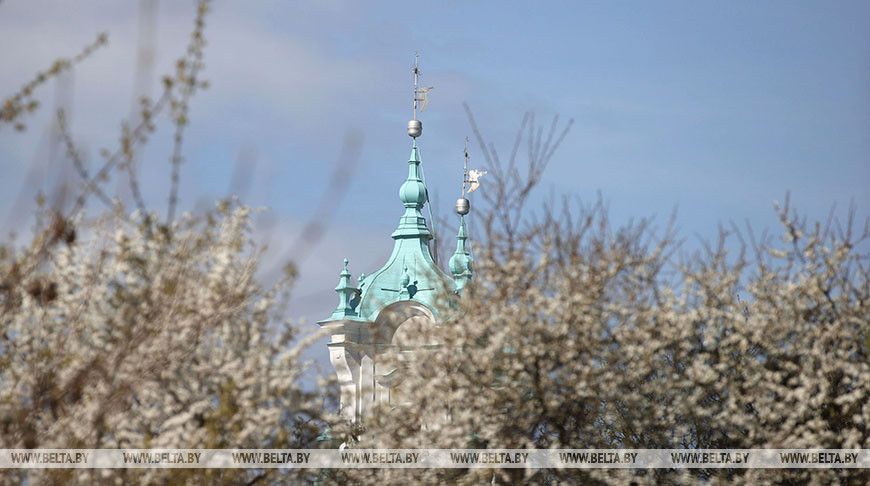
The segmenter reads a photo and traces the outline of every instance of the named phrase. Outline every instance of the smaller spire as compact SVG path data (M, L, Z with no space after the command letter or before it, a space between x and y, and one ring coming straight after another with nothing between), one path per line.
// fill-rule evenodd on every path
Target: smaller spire
M356 306L352 302L359 292L357 288L351 285L351 274L348 269L348 259L344 258L344 267L340 275L340 280L335 290L339 295L339 304L332 316L333 319L341 319L347 317L353 317L357 316L355 309Z
M460 218L459 230L457 236L457 246L456 250L449 260L448 265L454 278L457 294L461 292L470 280L473 272L473 259L468 249L467 243L466 228L464 218L470 211L470 205L469 201L465 196L473 190L466 191L469 182L473 182L469 179L468 162L469 158L468 145L469 140L467 136L465 139L463 181L461 196L456 203L456 211Z
M468 249L468 245L465 226L464 215L460 215L460 224L457 236L457 245L456 250L448 262L449 267L454 279L457 293L460 293L471 279L473 272L473 259Z

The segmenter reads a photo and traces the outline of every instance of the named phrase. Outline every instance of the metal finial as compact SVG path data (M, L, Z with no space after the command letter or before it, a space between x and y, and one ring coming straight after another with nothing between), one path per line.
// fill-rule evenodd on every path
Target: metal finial
M470 201L466 198L462 197L457 199L456 206L456 210L457 214L463 216L469 213L470 209Z
M463 216L469 213L470 209L470 205L469 200L465 197L468 180L468 162L469 158L468 145L469 141L468 137L465 137L464 160L463 180L461 197L457 199L455 210L458 214Z
M408 135L412 137L412 138L416 138L420 136L422 132L422 125L421 121L415 119L408 122Z

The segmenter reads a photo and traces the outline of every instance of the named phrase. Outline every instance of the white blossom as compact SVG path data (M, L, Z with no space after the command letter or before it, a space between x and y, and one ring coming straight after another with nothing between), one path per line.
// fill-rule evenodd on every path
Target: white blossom
M0 448L303 448L315 446L320 402L299 387L303 370L298 349L283 344L293 339L293 329L275 333L276 301L289 281L272 290L261 289L254 281L258 253L248 236L248 209L230 206L199 220L187 214L169 227L158 225L156 216L138 213L128 220L119 212L77 232L86 235L69 244L59 243L45 247L38 242L1 263L4 287L0 300L3 310L0 332ZM181 483L247 482L264 471L174 470L70 470L44 469L3 473L10 485L27 478L33 484L74 480L86 484L103 478L119 484L137 482L160 484L170 480ZM268 470L270 476L284 474Z

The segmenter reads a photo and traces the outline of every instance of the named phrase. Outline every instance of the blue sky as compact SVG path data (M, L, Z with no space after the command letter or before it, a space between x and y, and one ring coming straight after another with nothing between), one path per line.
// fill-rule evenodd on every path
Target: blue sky
M327 0L314 2L216 2L207 23L206 79L213 85L193 100L182 169L182 209L194 209L228 193L239 152L255 153L251 182L242 195L245 203L273 208L259 224L271 244L267 264L276 266L323 194L347 133L361 134L364 142L346 194L331 194L336 206L324 237L303 263L294 310L314 320L329 315L335 303L334 288L342 258L349 257L354 274L373 271L386 259L393 243L389 236L402 212L396 191L404 178L410 140L404 132L410 113L410 71L415 50L420 52L423 84L435 86L423 118L425 129L420 142L429 184L441 205L435 212L448 214L461 179L463 140L471 134L461 103L468 101L486 138L507 153L524 112L534 109L541 124L557 114L576 121L544 176L542 188L592 201L599 190L609 202L616 223L654 214L662 221L677 207L681 235L715 238L719 221L749 221L756 229L777 227L772 203L791 191L794 206L812 218L824 218L834 202L841 217L852 200L863 222L870 204L870 2L348 2ZM0 4L0 93L5 97L58 56L71 56L101 31L108 31L110 42L66 77L73 133L95 165L99 148L112 146L132 104L138 33L138 2L34 0L7 0ZM26 229L32 196L40 187L45 190L69 162L46 148L45 140L59 88L52 82L36 93L44 103L24 134L0 129L0 222L4 232ZM193 21L192 1L159 2L155 27L155 68L146 92L157 93L159 76L171 70ZM144 150L141 169L146 201L163 212L167 195L170 126L163 119L152 143ZM472 145L472 167L485 168L476 146Z

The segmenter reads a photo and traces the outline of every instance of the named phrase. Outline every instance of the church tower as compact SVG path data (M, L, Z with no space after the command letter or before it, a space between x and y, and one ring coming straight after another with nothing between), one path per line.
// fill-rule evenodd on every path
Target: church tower
M339 305L329 318L318 322L321 327L329 330L331 337L328 348L341 390L341 418L352 423L361 423L375 404L401 405L400 385L404 365L438 344L431 341L430 332L439 325L439 312L460 294L472 276L472 259L468 247L464 218L468 211L468 201L462 197L457 203L460 222L456 251L449 261L451 276L436 265L429 251L433 235L421 210L429 202L417 140L422 135L422 122L417 119L418 112L425 108L427 88L417 86L420 73L416 60L414 67L414 119L408 122L408 134L413 139L408 165L407 177L399 188L399 199L405 209L392 236L394 243L392 254L381 268L367 275L361 273L354 287L346 258L336 291L339 296Z

